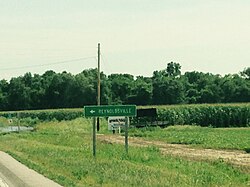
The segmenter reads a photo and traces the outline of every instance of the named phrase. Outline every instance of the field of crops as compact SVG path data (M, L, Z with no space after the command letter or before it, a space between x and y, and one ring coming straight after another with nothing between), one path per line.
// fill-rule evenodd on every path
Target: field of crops
M240 104L211 104L189 105L173 105L159 106L137 107L140 108L149 108L156 107L158 115L155 121L164 121L166 126L175 125L197 125L201 126L224 127L246 127L250 126L250 103L244 103ZM33 120L50 121L55 119L60 121L65 120L70 120L75 119L79 117L83 117L83 107L78 109L68 109L46 110L27 111L11 112L0 112L0 116L8 118L12 117L16 118L19 112L20 118L29 118ZM149 126L153 119L149 118L144 118L142 119L135 119L131 121L135 125L138 123L143 123Z
M166 107L167 106L157 107L158 111L158 120L168 121L170 125L198 125L202 126L223 127L246 127L250 125L250 103L244 104L215 104L209 105L205 104L197 105L177 105Z
M235 168L222 160L204 161L193 160L172 156L162 154L157 146L141 147L136 147L130 146L128 155L125 153L123 145L109 143L99 140L97 142L97 159L92 158L92 145L91 120L83 118L85 112L81 109L38 110L34 111L0 112L0 128L17 125L34 127L35 131L31 132L9 133L0 133L0 150L7 152L25 164L52 179L65 186L186 186L244 186L248 185L250 180L249 169L238 167ZM158 106L138 107L139 108L150 108L154 107L158 110L156 119L148 118L135 118L131 119L131 128L129 132L130 136L138 137L148 141L160 141L166 143L190 145L193 148L203 149L204 148L234 150L239 150L250 153L250 128L250 103L243 104L215 104ZM105 118L102 118L101 134L111 134L107 130L107 122ZM158 122L163 122L169 128L152 127L152 120ZM135 128L139 124L143 124L144 128Z
M249 184L250 174L242 171L240 168L231 166L222 160L207 161L187 160L185 158L163 155L158 148L154 146L144 147L145 148L129 146L129 155L125 154L124 145L112 144L98 140L97 143L97 159L92 158L92 129L91 120L80 118L70 121L62 121L38 122L35 126L36 130L32 132L27 132L4 134L0 135L0 149L12 155L23 163L63 185L64 186L165 186L246 186ZM168 135L178 136L184 141L190 143L188 136L194 136L202 132L201 127L185 127L182 131L179 127L170 127L163 131ZM216 128L213 133L221 137L230 136L237 140L236 144L240 143L241 139L246 129L249 134L249 128L244 128L235 131L232 129L228 136L228 131L222 131ZM142 136L149 136L156 139L159 134L157 129L151 134L144 129L138 129L134 132L132 128L131 135L141 133ZM101 133L107 134L107 125L103 119L102 124ZM222 148L225 143L222 139L218 141ZM184 135L188 128L190 128L188 135ZM238 148L235 144L232 148ZM204 128L206 132L209 128Z

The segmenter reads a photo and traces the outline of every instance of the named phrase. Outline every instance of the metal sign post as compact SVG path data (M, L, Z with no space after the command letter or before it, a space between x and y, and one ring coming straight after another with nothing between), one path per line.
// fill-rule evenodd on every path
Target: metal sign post
M127 155L128 153L128 129L129 121L129 117L126 117L125 130L125 148Z
M20 131L20 112L17 113L18 123L18 134Z
M136 105L109 105L111 106L106 105L102 105L100 106L85 106L84 109L84 113L85 117L93 117L93 156L96 157L96 117L109 117L120 116L124 116L126 117L125 121L125 149L127 154L128 152L128 133L129 117L133 117L136 116Z
M96 119L94 116L93 121L93 156L96 157Z

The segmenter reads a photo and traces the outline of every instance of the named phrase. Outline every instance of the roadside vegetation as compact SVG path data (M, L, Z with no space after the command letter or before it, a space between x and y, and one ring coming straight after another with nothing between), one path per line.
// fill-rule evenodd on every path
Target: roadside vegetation
M189 125L181 126L177 125L175 126L171 126L166 128L154 127L147 127L138 129L134 128L130 130L130 136L138 137L142 137L144 139L149 140L153 140L162 141L167 143L191 145L193 147L205 148L218 149L222 149L241 150L246 151L250 150L250 128L218 128L195 126L187 126Z
M79 118L71 121L55 121L39 122L35 125L35 131L31 132L27 132L4 134L0 135L0 150L7 152L23 163L64 186L169 186L246 186L249 184L250 174L242 172L239 168L235 168L222 160L210 161L192 161L177 157L162 155L159 149L152 146L145 148L134 147L130 146L128 155L125 154L124 145L112 144L101 141L97 141L97 159L92 158L92 120ZM249 134L249 128L239 129L217 129L185 126L183 127L177 126L164 129L155 128L147 129L131 130L130 135L138 136L170 142L177 142L191 144L196 140L198 145L207 144L208 139L211 141L211 147L216 148L243 149L250 141L246 139ZM109 133L106 125L102 125L102 133ZM235 140L235 144L230 147L229 145ZM218 143L212 143L216 139Z
M225 162L221 159L210 161L188 160L177 156L163 155L159 147L154 146L144 147L129 147L129 155L125 154L124 146L97 139L97 159L92 158L92 120L83 118L83 106L96 104L97 76L97 69L87 69L76 75L66 72L59 73L49 70L42 75L27 73L22 76L10 78L10 81L0 79L0 150L8 153L29 167L65 186L143 186L245 186L250 185L250 173L240 167L235 167ZM237 74L219 75L194 71L181 74L181 64L173 62L169 62L165 69L153 72L151 77L135 76L128 74L116 74L106 75L101 72L101 99L102 105L133 104L149 108L154 106L157 110L157 118L132 118L129 135L149 140L155 140L175 144L185 144L198 149L206 148L240 150L250 153L250 67L246 68ZM16 125L20 126L35 127L32 132L9 133L1 130ZM103 119L100 133L107 134L106 120ZM157 126L163 123L162 128Z
M133 118L130 124L137 126L137 125L150 126L152 121L164 122L165 126L178 125L197 125L213 127L246 127L250 126L250 103L230 103L226 104L210 104L176 105L165 105L151 106L137 107L140 108L149 108L156 107L158 116L154 119L150 118ZM0 116L10 119L16 119L12 121L16 121L18 114L20 119L29 124L35 124L39 121L45 121L58 120L58 121L75 119L84 116L83 108L78 108L74 109L61 109L39 110L13 111L0 112Z
M0 128L7 127L8 126L7 123L8 125L8 120L6 118L2 117L0 117Z

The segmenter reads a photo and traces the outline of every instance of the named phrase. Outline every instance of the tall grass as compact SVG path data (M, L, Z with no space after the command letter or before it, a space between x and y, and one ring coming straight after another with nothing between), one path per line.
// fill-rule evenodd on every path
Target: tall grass
M250 178L249 174L243 173L220 160L213 162L189 161L175 157L162 155L157 147L138 148L130 146L128 155L125 154L124 145L110 144L97 140L97 157L95 160L92 156L91 120L81 119L77 119L72 121L66 121L58 122L54 121L41 123L36 126L36 131L16 134L10 134L0 135L0 150L6 151L25 164L63 185L64 186L143 186L246 186Z
M246 151L250 149L250 128L215 128L196 126L190 126L184 125L186 126L170 126L166 128L152 127L147 127L138 129L133 127L130 131L130 136L141 137L148 140L155 140L162 141L168 143L179 144L183 144L190 145L194 147L208 148L217 149L224 149L241 150Z

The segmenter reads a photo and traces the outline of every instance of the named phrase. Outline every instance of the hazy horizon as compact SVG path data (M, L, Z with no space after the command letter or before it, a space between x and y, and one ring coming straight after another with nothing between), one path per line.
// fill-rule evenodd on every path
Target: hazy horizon
M65 0L43 1L30 0L24 1L13 0L1 2L0 11L0 79L8 79L22 75L28 72L41 74L50 69L56 72L66 71L75 74L80 73L83 69L95 68L97 64L97 44L101 42L101 69L107 75L114 73L128 73L133 75L152 76L153 71L165 69L170 61L181 63L183 73L189 71L196 71L221 75L238 73L249 67L250 57L249 53L250 43L250 10L250 2L245 0L231 1L226 0L214 1L192 0L188 1L182 0L157 1L149 0L123 0L117 1L113 0L97 1L74 0L70 1ZM63 63L55 65L55 63L90 57L81 61L72 61L72 63ZM46 66L47 63L54 65Z

